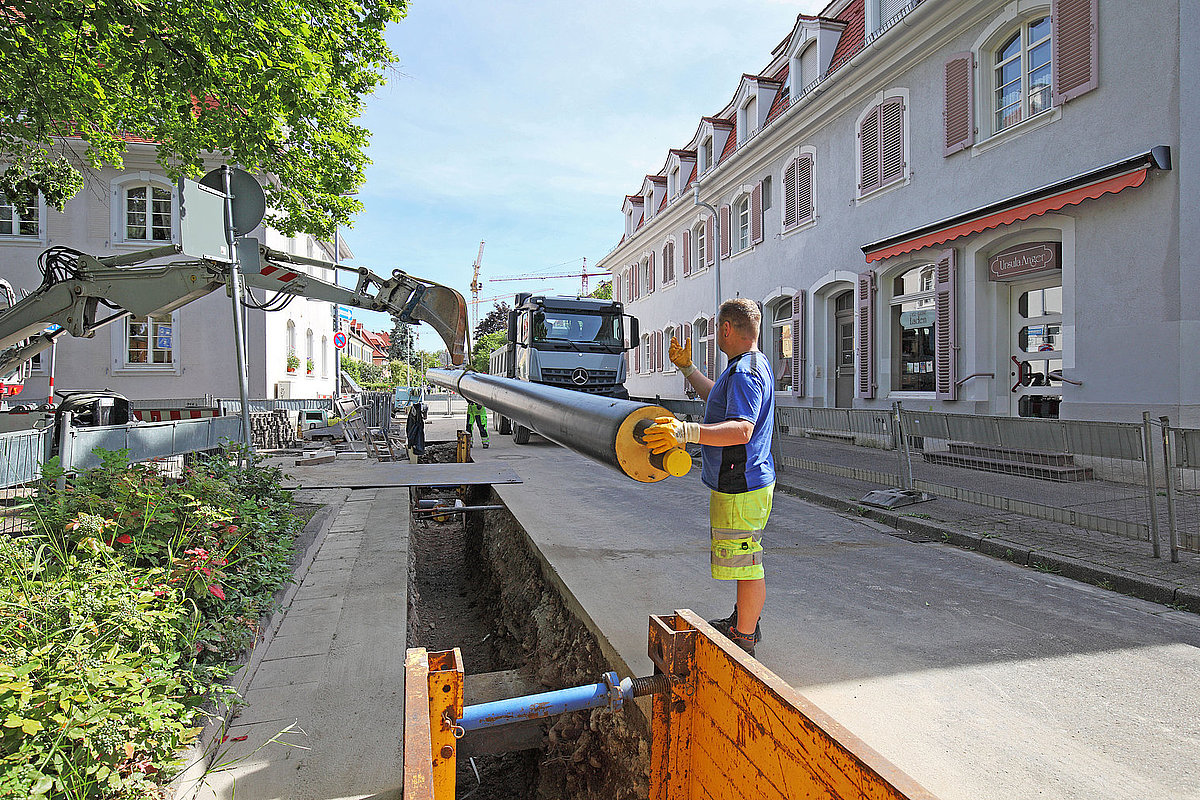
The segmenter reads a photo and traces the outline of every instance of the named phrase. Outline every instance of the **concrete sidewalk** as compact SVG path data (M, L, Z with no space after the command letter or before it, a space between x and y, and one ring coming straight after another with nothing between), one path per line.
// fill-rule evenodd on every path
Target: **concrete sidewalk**
M315 546L315 556L285 600L281 625L257 650L238 683L246 703L230 724L213 767L194 796L200 800L276 800L331 800L335 798L400 798L402 780L403 688L407 617L408 490L402 489L343 491L335 519ZM321 489L297 492L298 501L321 500Z
M1200 617L940 543L909 542L878 521L836 512L780 492L765 539L769 590L758 659L943 800L1013 800L1017 798L1200 798L1200 694L1193 681L1200 667ZM490 450L474 449L475 460L506 462L526 480L524 484L496 487L557 582L622 674L648 674L652 666L646 654L647 615L688 607L709 618L728 615L734 588L708 576L707 493L695 476L644 486L536 437L524 448L494 434Z

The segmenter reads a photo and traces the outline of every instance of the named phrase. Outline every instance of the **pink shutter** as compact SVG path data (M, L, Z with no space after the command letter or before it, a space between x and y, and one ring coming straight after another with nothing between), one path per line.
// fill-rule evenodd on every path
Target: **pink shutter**
M691 253L690 230L684 230L682 236L683 245L682 248L682 273L685 278L691 274Z
M640 373L641 369L640 363L642 346L641 342L638 342L636 347L633 349L634 373Z
M754 245L761 243L764 239L763 213L762 182L760 181L755 185L751 195L751 244Z
M876 272L868 271L858 275L856 299L858 334L856 389L856 397L866 399L875 398L874 348L874 339L873 310L876 286Z
M709 337L707 343L707 347L705 373L710 379L715 380L716 350L716 338L715 317L708 317L708 325Z
M671 273L672 252L671 254L672 243L668 242L664 244L662 255L662 286L670 283L672 279Z
M957 372L956 368L957 354L956 315L956 250L944 250L935 268L935 379L936 397L940 400L957 400Z
M859 132L860 180L859 186L860 194L865 194L880 187L879 168L879 116L880 106L875 106L862 121Z
M803 155L795 163L794 217L797 224L809 223L814 218L815 212L813 186L813 157L809 155Z
M1098 19L1097 0L1052 0L1052 48L1054 61L1053 72L1052 104L1057 106L1098 87L1097 41Z
M635 264L632 269L633 279L633 287L632 294L634 299L640 299L641 295L641 268L640 264Z
M787 166L784 173L783 188L783 227L786 229L794 226L797 222L796 196L797 184L797 161L793 160Z
M614 275L612 282L612 293L614 302L621 302L621 279L619 275Z
M693 346L691 341L692 333L692 327L690 323L684 323L680 330L679 340L680 346L690 350ZM683 379L683 388L685 392L689 386L688 380L685 376Z
M655 253L652 251L649 255L647 266L647 294L653 293L655 290L655 279L656 275L655 260Z
M710 266L713 265L715 256L715 248L713 247L714 237L714 215L709 215L705 221L705 235L706 265Z
M897 98L885 102L880 108L879 139L880 161L880 185L885 185L903 177L905 164L903 133L904 105L901 99Z
M654 365L655 371L661 372L663 367L662 351L663 331L655 331L654 348Z
M720 228L718 232L718 237L720 240L720 250L722 258L730 256L731 251L731 234L730 215L731 211L729 205L722 205L720 208Z
M807 340L806 331L806 294L805 290L801 290L792 297L792 348L791 373L792 393L799 398L806 395L806 344Z
M944 65L944 106L943 110L944 132L944 157L969 147L974 143L973 106L973 54L968 52L954 54Z

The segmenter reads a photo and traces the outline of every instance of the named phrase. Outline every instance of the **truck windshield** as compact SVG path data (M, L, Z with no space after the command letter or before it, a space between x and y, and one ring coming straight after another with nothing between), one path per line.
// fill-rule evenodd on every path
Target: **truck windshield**
M534 316L534 342L555 341L567 341L577 343L593 343L607 346L620 345L622 341L621 316L617 314L599 314L559 312L549 310L537 312Z

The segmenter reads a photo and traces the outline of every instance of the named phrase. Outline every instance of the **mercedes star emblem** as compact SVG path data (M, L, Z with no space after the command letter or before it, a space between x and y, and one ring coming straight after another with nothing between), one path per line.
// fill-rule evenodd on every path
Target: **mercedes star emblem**
M585 368L579 367L572 372L571 379L575 385L584 386L588 381L589 375Z

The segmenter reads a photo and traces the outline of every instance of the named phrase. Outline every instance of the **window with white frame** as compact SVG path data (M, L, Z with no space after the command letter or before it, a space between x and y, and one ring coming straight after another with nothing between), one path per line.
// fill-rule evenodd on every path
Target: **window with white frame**
M642 334L640 365L639 371L645 373L652 371L651 364L651 355L650 334Z
M694 244L690 249L692 258L691 273L694 274L704 269L706 264L708 243L706 233L706 225L701 222L692 229L692 240Z
M677 167L670 171L668 189L669 197L673 197L677 195L681 188L679 185L679 168Z
M312 374L315 366L314 359L314 334L311 328L306 331L306 374Z
M736 201L734 207L734 226L735 230L734 245L734 251L739 252L746 249L750 246L750 224L751 210L750 195L745 195Z
M665 285L675 282L675 244L673 240L668 240L664 245L663 251L662 274L662 283Z
M757 129L757 101L756 97L752 96L739 108L737 129L738 137L737 141L739 145L748 139Z
M41 211L42 205L38 197L33 196L15 204L0 204L0 237L26 238L37 239L41 237L42 230Z
M669 356L671 342L673 338L680 338L679 329L675 326L669 325L664 328L662 340L662 350L661 361L664 372L675 372L676 368Z
M1047 16L1025 22L1001 43L992 54L992 90L993 132L999 132L1026 119L1051 109L1051 18Z
M321 342L320 354L321 360L321 378L328 378L329 346L327 336L323 336Z
M921 264L906 270L892 280L891 317L890 321L893 363L892 390L903 391L935 392L936 311L934 289L934 264Z
M173 220L172 190L153 183L125 184L122 190L123 200L123 214L122 229L126 241L141 241L168 242L172 239Z
M146 317L127 317L124 322L124 353L123 364L124 368L173 369L177 360L175 355L176 349L175 325L173 315L169 313L161 315L153 315Z
M294 321L289 319L286 326L286 343L287 355L289 359L296 354L296 329Z
M792 319L791 315L792 307L791 298L783 298L771 306L771 346L770 350L772 367L776 380L776 392L787 392L792 390L792 362L793 352Z
M858 128L859 192L860 197L902 180L906 175L905 119L906 105L903 97L888 97L869 109L860 120Z
M700 173L706 173L713 165L713 141L711 136L705 138L702 143L700 148L699 155L700 164L699 169Z
M708 352L712 338L709 330L708 319L703 316L695 320L693 324L693 365L703 373L711 378L712 366L709 362Z
M810 152L804 152L786 164L783 173L783 194L782 227L785 231L813 220L815 216L813 182L813 173L814 155Z

